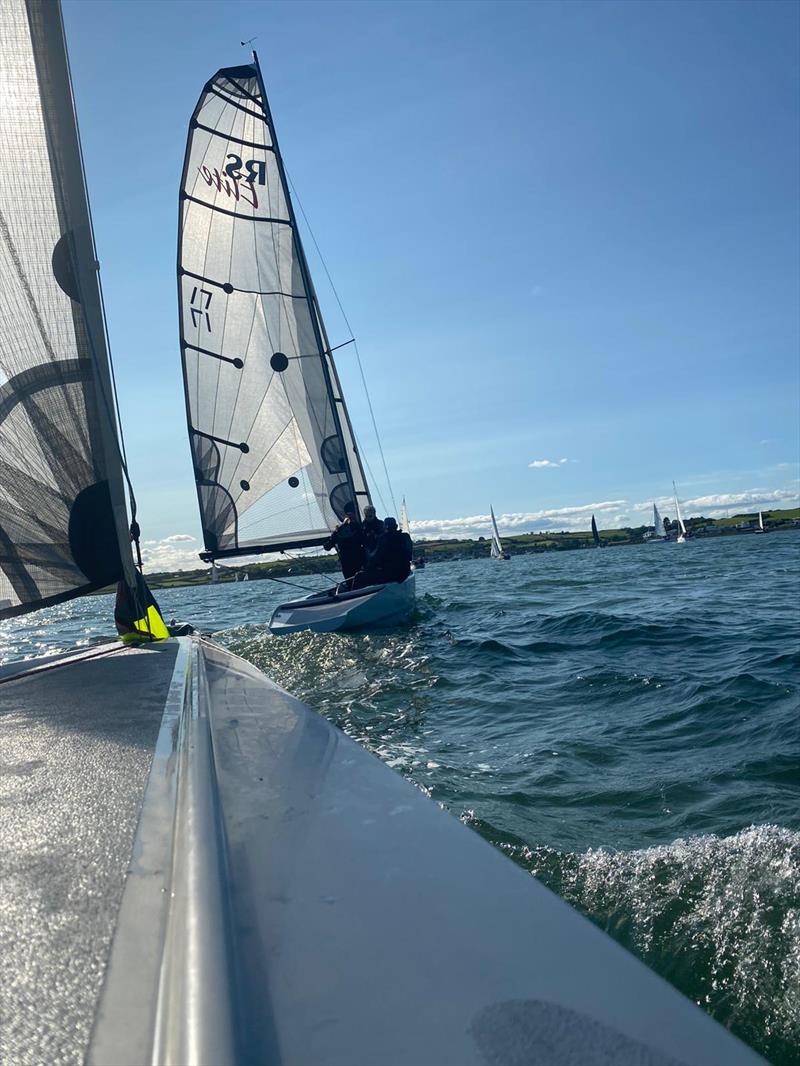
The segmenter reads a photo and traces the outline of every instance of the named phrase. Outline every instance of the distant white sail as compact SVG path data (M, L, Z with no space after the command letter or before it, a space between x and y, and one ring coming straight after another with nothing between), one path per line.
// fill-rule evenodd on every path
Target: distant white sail
M400 515L400 523L401 529L410 534L410 525L405 496L402 501Z
M492 529L492 541L490 554L491 558L502 559L505 553L502 546L496 521L492 507L490 506L491 521Z
M663 533L662 520L656 504L654 501L653 508L653 521L655 534L659 535Z
M762 532L764 529L763 515L761 511L759 511L758 519L759 523L759 528Z

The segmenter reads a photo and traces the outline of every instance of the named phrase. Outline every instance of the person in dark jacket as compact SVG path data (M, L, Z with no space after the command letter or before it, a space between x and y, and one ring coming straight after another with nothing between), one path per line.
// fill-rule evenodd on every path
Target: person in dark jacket
M327 552L336 547L342 572L345 579L349 579L362 569L366 561L364 546L363 527L357 516L355 506L351 503L347 503L344 508L345 516L342 522L322 545Z
M364 507L364 516L362 524L364 545L366 556L367 566L375 552L380 538L385 530L384 523L381 519L377 518L375 508L371 505Z
M375 551L366 568L355 576L352 583L354 589L361 588L374 584L404 581L410 574L413 546L410 536L398 529L396 520L392 517L387 517L384 521L385 531L379 540Z

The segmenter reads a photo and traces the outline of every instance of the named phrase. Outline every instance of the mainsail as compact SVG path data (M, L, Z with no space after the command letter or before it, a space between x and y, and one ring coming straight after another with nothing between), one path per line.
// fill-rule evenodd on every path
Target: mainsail
M495 516L493 511L493 507L490 504L490 511L492 531L492 540L490 554L491 558L501 559L505 557L505 553L501 543Z
M188 425L207 559L321 544L344 515L348 502L360 510L371 501L304 253L257 59L253 64L219 70L205 86L191 120L181 187L178 271L181 343Z
M137 587L129 540L96 259L59 4L51 0L0 0L0 173L0 501L0 618L66 600L125 578L129 588Z
M660 536L664 532L660 515L657 506L654 501L653 508L653 516L654 532L656 536Z

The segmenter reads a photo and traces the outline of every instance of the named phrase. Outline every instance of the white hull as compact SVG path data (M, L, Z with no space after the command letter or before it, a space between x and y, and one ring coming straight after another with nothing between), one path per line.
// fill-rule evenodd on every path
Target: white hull
M276 608L269 625L271 632L280 635L306 630L321 632L330 632L355 629L370 626L384 626L400 623L410 615L415 605L415 577L413 571L404 582L372 586L334 596L315 593L304 599L285 603Z
M681 544L686 542L686 536L682 534L678 536L676 543Z

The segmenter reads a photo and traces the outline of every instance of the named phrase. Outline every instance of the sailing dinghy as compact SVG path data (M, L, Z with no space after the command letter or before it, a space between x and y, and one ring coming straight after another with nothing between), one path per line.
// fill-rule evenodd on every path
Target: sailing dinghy
M758 511L758 525L754 528L754 533L758 534L762 534L766 532L766 531L763 519L763 515L762 511Z
M675 483L673 480L674 497L677 519L679 530L676 542L680 544L685 543L687 538L687 531L681 513L677 490Z
M661 517L655 502L653 504L653 531L645 533L643 539L648 543L663 542L667 539L663 534L663 527Z
M490 553L490 558L497 560L508 560L510 557L509 553L503 548L500 538L495 516L493 511L493 507L490 504L490 510L492 533Z
M208 561L321 547L352 505L359 516L371 497L304 250L256 53L251 64L222 69L206 84L191 119L181 185L178 266L181 347L188 426L205 549L200 558ZM395 622L413 610L415 594L412 574L399 590L385 584L329 596L321 613L318 594L278 607L269 626L275 634L302 628L328 630Z

